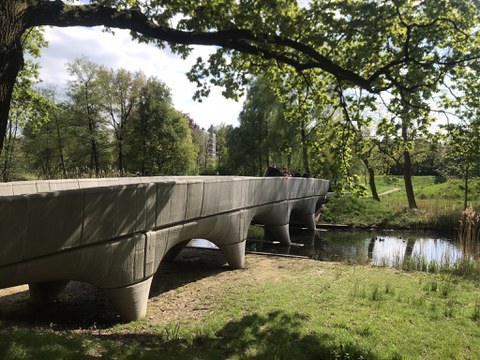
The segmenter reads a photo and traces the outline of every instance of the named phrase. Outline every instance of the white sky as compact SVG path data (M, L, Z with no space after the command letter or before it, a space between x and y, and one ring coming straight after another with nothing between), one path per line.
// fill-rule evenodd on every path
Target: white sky
M77 58L85 56L94 63L116 69L123 68L132 72L140 70L148 77L153 76L164 82L171 90L174 105L177 110L189 114L197 124L206 129L211 125L238 125L238 115L242 107L242 102L226 99L221 94L222 89L217 87L213 88L210 96L201 103L191 100L196 88L195 84L189 82L185 75L198 56L207 56L214 48L197 46L192 54L187 60L183 60L166 49L161 50L152 45L142 44L131 40L129 32L124 30L115 30L115 35L103 32L101 27L90 28L76 27L68 28L46 28L45 37L50 45L42 51L42 56L39 60L41 67L41 77L44 84L56 86L59 97L64 93L68 78L66 65Z

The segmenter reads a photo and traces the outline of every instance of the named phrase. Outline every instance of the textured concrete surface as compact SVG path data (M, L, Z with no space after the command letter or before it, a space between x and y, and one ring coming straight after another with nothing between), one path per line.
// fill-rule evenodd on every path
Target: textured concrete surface
M232 268L244 267L245 243L249 225L252 220L265 224L265 230L269 237L286 245L290 244L288 225L292 218L312 229L315 225L315 213L324 201L328 188L328 180L293 178L219 177L136 177L132 178L88 179L0 183L0 289L28 283L32 300L39 302L52 300L70 280L88 282L106 291L122 318L127 321L135 320L145 315L151 280L163 258L173 258L192 238L204 238L217 245Z

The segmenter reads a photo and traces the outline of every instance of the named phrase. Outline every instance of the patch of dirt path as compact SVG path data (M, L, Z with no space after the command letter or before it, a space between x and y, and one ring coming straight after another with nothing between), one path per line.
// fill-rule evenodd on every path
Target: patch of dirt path
M387 195L392 193L395 192L400 191L400 188L395 188L397 187L393 188L387 191L383 192L377 195L382 196Z

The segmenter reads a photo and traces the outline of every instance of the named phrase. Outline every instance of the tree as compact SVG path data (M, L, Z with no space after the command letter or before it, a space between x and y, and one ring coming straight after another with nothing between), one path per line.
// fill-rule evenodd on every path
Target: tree
M251 148L245 143L244 139L246 139L244 133L240 127L235 127L229 132L227 136L227 140L229 151L229 168L233 169L233 174L237 175L248 176L253 176L258 175L259 170L257 165L248 160L251 155L250 150Z
M464 181L464 210L468 205L469 181L471 177L480 174L480 167L478 161L480 154L480 130L478 122L470 124L449 124L445 126L447 133L445 148L445 152L442 163L442 169L444 174L462 177Z
M271 131L272 124L275 117L279 116L279 110L281 106L265 79L261 78L256 78L249 87L246 98L241 112L239 115L240 129L244 150L244 155L241 162L251 164L244 166L250 168L248 175L257 175L262 176L267 166L271 164L272 158L272 148L275 142L281 141L272 136ZM238 168L243 167L239 163Z
M434 137L428 132L433 119L430 114L430 107L420 95L417 93L408 96L408 100L400 96L393 97L388 105L391 116L383 118L378 125L377 131L379 150L385 155L391 158L402 170L408 204L410 209L417 208L412 180L413 170L413 154L415 154L415 147L419 140Z
M68 65L68 70L73 79L69 81L67 93L70 99L70 109L77 121L77 126L79 133L89 145L89 160L87 166L89 171L93 171L98 178L101 169L107 167L109 162L104 159L107 155L104 153L107 147L101 145L108 141L107 123L106 119L102 116L102 109L101 86L98 75L101 68L97 65L85 58L81 58Z
M446 107L454 111L454 115L457 119L457 122L449 122L444 127L447 132L445 154L441 166L443 174L458 176L464 179L464 207L467 207L469 183L469 178L473 176L478 176L480 170L478 160L480 153L480 83L478 75L480 68L478 63L473 63L466 67L457 70L452 78L452 83L444 95L443 99Z
M375 170L371 160L373 152L377 146L377 140L365 133L369 128L373 120L371 116L364 114L369 110L374 110L375 97L362 96L361 92L358 96L346 95L340 85L336 89L339 99L340 106L346 123L352 132L353 140L352 146L356 155L363 163L368 173L370 190L374 200L381 201L377 191L375 179Z
M193 121L189 115L185 115L189 120L189 127L191 131L192 135L192 142L194 146L196 155L195 164L196 169L196 173L203 173L207 167L208 160L207 153L207 138L208 136L206 131Z
M67 171L64 157L63 146L60 130L60 107L55 101L55 89L51 87L47 88L43 88L37 89L45 99L46 105L45 109L48 113L48 118L39 123L31 121L26 123L21 129L23 137L22 140L22 149L27 159L27 163L31 173L38 177L45 179L52 179L60 177L67 178Z
M426 0L419 4L415 1L400 0L380 2L374 1L312 0L307 7L300 7L296 0L271 0L267 1L227 0L193 2L188 0L172 1L145 0L95 0L89 5L69 5L60 0L3 0L0 5L0 107L0 150L3 146L14 83L23 63L22 35L29 29L40 26L94 26L101 25L111 28L130 29L137 40L153 42L163 48L168 42L174 51L186 56L192 43L220 47L206 62L199 60L188 76L199 84L199 96L208 94L209 86L205 79L213 84L225 86L225 96L234 97L247 80L246 72L255 72L264 67L286 64L300 73L318 72L331 74L334 78L376 93L396 87L403 96L442 80L447 72L456 66L479 58L476 48L478 33L478 3L470 0ZM404 74L415 73L414 80L404 81Z
M312 153L317 154L312 159L312 171L319 176L330 179L332 190L338 193L342 193L346 191L358 196L366 196L366 190L360 180L358 166L358 159L355 155L356 139L356 133L342 112L338 104L336 106L332 106L328 109L330 114L327 113L320 119L312 130Z
M196 162L196 173L199 173L203 175L211 175L216 173L218 169L216 150L216 130L212 124L207 131L195 124L192 119L188 117L189 121L189 127L192 133L192 141L195 149L196 157L195 164Z
M217 170L220 174L225 175L229 175L236 174L235 169L231 165L231 159L230 161L231 152L229 148L228 140L231 132L233 131L233 125L228 125L222 124L217 126L215 130L216 136L216 144L217 166Z
M140 91L140 98L137 111L132 121L131 132L128 137L127 170L134 172L138 172L142 175L185 175L190 174L194 171L195 153L188 118L174 109L171 103L170 91L164 83L154 78L149 78Z
M216 173L218 168L217 157L217 136L215 127L211 124L205 133L205 146L204 163L204 167L201 173L205 175L212 175Z
M17 78L12 95L12 108L7 123L6 134L0 141L4 143L5 147L3 155L0 148L1 167L0 171L3 181L8 181L12 180L14 164L20 164L15 159L19 156L20 144L20 139L22 128L28 124L33 127L40 126L48 117L50 105L49 99L35 89L35 87L40 81L39 77L38 64L32 59L39 58L41 47L45 46L45 42L42 31L38 29L34 29L24 34L22 41L25 51L33 58L25 63Z
M301 162L301 166L305 172L310 172L311 168L310 162L310 150L315 140L314 134L319 123L325 119L325 114L333 104L332 97L332 92L329 88L328 81L318 74L305 74L301 77L297 76L291 69L282 69L279 71L275 69L269 72L269 76L273 79L270 83L279 101L283 107L283 113L288 130L295 137L290 137L291 145L299 150Z
M116 144L117 160L117 170L121 173L124 169L124 145L126 133L139 97L139 92L142 86L144 86L146 80L144 74L140 72L132 73L124 69L113 70L100 67L98 74L99 88L101 99L101 107L106 113L113 131Z

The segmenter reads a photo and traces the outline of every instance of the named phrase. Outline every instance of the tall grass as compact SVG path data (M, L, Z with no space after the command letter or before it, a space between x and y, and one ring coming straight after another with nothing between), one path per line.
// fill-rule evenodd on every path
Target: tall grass
M470 254L476 259L480 259L480 213L473 208L469 207L463 212L460 223L457 239L458 242L461 246L464 252Z
M392 267L405 271L410 272L414 271L419 272L450 274L466 279L475 281L476 282L480 282L480 264L477 260L472 259L467 256L453 260L447 255L441 261L433 260L429 260L421 256L416 256L401 258L397 258Z
M458 232L455 237L455 241L460 247L463 254L463 258L458 260L452 264L448 264L443 270L463 277L472 279L476 281L480 281L480 215L474 208L470 207L463 211L459 221Z

